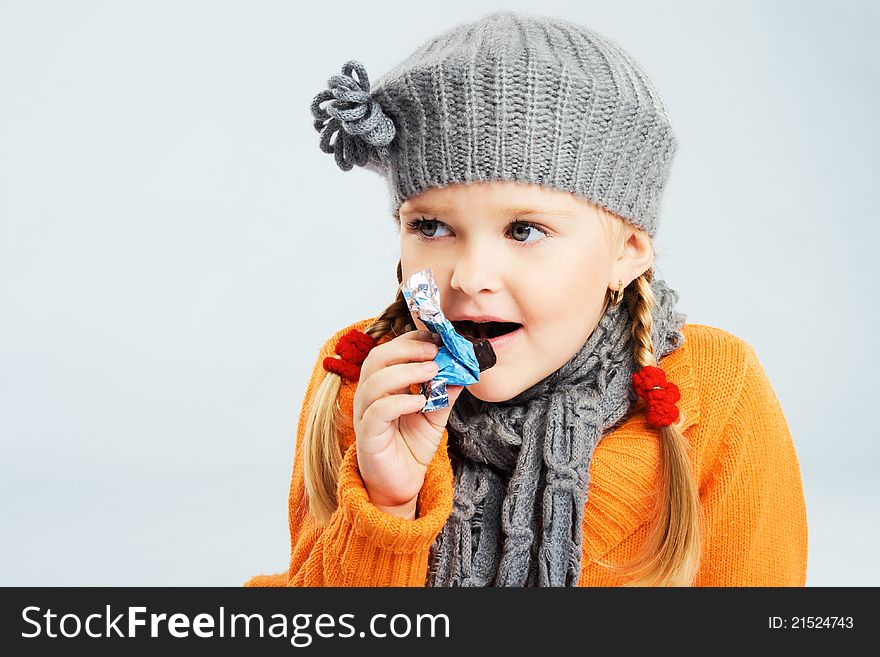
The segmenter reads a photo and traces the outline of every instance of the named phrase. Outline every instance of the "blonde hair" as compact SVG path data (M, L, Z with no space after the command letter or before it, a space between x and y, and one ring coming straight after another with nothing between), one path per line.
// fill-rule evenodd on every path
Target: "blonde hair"
M700 551L701 509L698 490L688 457L689 445L679 428L679 424L659 428L661 439L661 471L660 484L654 499L652 515L654 522L641 552L632 561L619 565L600 563L624 578L634 578L624 586L692 586L699 567ZM328 372L316 393L304 429L304 483L310 512L321 523L326 522L337 506L337 479L342 456L338 435L342 427L351 428L352 420L341 413L337 399L341 384L340 375ZM632 328L636 369L656 363L651 337L653 296L651 285L654 271L650 268L624 290L624 298L633 321ZM389 334L397 336L416 328L401 289L398 289L397 297L364 332L377 340ZM397 272L398 283L402 283L402 266L398 261ZM603 211L599 214L607 219L608 213Z

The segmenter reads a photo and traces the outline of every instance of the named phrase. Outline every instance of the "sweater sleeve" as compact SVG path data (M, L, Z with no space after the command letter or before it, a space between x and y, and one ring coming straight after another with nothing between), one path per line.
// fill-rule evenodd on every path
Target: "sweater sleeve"
M382 511L370 502L357 465L356 445L353 439L346 449L340 436L344 454L339 473L337 493L338 506L325 525L319 523L309 511L304 485L302 444L305 426L316 392L326 373L322 365L324 357L332 353L332 345L328 342L319 355L309 383L299 419L288 505L291 552L289 568L281 573L256 575L244 583L244 587L387 586L425 586L429 550L452 510L452 473L447 450L446 432L426 472L425 482L419 496L416 520L407 520Z
M721 437L718 457L700 492L704 511L705 527L701 566L696 580L696 586L804 586L806 579L808 529L801 473L790 430L777 397L752 347L745 343L746 361L743 385Z

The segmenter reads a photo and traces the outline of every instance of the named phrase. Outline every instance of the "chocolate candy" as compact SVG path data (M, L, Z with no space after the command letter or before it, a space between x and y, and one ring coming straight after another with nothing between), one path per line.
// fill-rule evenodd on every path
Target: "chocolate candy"
M484 371L494 366L497 362L497 358L489 339L467 336L463 336L472 343L475 355L479 364L479 370Z
M480 372L496 365L496 355L488 339L482 338L467 338L458 333L452 323L445 317L440 304L439 291L431 269L425 269L412 274L401 286L401 291L411 312L424 323L428 330L441 336L442 342L434 359L440 369L435 377L429 381L420 383L420 391L428 400L420 412L425 413L449 406L447 385L468 386L479 382Z

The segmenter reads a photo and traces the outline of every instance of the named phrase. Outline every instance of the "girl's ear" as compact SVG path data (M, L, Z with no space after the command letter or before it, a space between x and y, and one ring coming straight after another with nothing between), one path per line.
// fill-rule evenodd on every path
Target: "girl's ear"
M612 274L614 281L609 283L609 288L616 289L618 279L622 279L625 283L636 279L653 266L655 255L652 239L641 229L630 227L626 231L620 253L613 267Z

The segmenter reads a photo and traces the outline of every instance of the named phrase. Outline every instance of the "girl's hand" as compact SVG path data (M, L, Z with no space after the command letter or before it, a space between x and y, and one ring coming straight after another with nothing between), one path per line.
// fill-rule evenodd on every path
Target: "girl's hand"
M428 330L413 330L373 348L362 363L360 377L353 401L354 426L359 469L371 502L383 511L409 519L415 519L417 498L423 484L426 470L437 449L453 406L464 386L447 386L449 407L427 413L420 412L428 400L422 394L410 394L409 385L430 380L438 373L438 367L434 361L439 348Z

